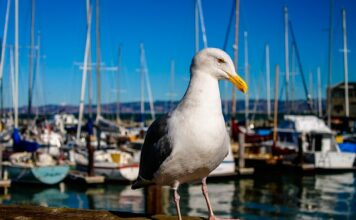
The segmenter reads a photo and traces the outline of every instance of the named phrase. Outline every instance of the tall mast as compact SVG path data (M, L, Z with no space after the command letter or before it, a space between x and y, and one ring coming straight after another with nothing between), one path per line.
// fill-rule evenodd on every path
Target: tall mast
M90 68L87 69L88 73L88 108L89 118L92 119L92 99L93 95L92 80L92 66L91 47L91 41L89 41L88 62L88 64ZM89 13L90 9L91 10L90 6L91 8L90 0L85 0L87 1L86 5L87 19L87 29L88 27L91 19L91 15Z
M270 64L269 49L269 45L267 44L265 45L266 61L266 80L267 80L266 84L267 104L267 115L269 119L271 115L271 110L270 93Z
M249 69L248 52L248 34L245 30L244 35L244 49L245 67L245 78L247 85L249 82ZM246 129L247 129L249 124L248 120L249 114L249 96L247 92L245 95L245 121Z
M100 43L100 0L96 0L96 70L97 90L97 115L96 120L98 120L100 118L101 114L101 81L100 76L101 62Z
M314 104L313 97L314 99L313 80L313 75L312 71L309 71L309 88L310 94L309 96L310 100L310 104L312 108L311 111L313 114L314 110Z
M285 39L285 70L286 78L285 82L286 100L286 110L288 114L289 108L289 50L288 31L288 9L286 5L284 8L284 21Z
M40 70L40 60L41 56L40 51L41 46L40 43L40 33L38 33L37 38L37 47L36 64L36 72L35 72L37 80L35 81L38 82L39 82ZM39 108L37 108L36 112L36 116L38 116ZM39 103L36 104L39 105Z
M15 116L16 102L16 89L14 71L14 55L13 51L14 49L11 45L10 50L10 79L11 85L12 97L12 101L14 112L14 117L17 117Z
M206 30L205 25L203 13L201 0L197 0L198 4L199 14L201 26L202 35L203 39L203 43L205 49L206 47L207 49L208 45L206 33Z
M273 145L276 146L277 140L277 132L278 114L278 87L279 77L280 71L278 63L275 67L275 86L274 103L274 121L273 138Z
M32 7L31 18L31 22L30 41L30 46L29 65L29 79L28 98L28 108L27 113L29 119L31 115L32 105L32 90L33 72L33 68L34 48L34 40L35 36L34 32L35 16L35 0L32 0L32 4L31 9Z
M195 52L197 53L199 50L199 11L198 0L195 0Z
M170 84L170 111L173 107L173 98L175 94L174 95L174 91L175 83L174 85L175 77L175 61L173 60L171 60L171 65Z
M88 0L85 2L91 6L89 8L87 5L87 12L89 15L89 22L87 26L86 41L85 51L84 56L84 62L82 75L81 94L80 100L79 115L76 137L78 141L80 137L82 119L84 110L85 87L86 82L86 78L88 67L88 60L90 47L90 43L91 39L90 38L91 28L91 24L92 8L89 0Z
M329 47L328 66L328 80L327 99L327 122L329 127L331 127L331 90L332 72L332 49L333 31L333 0L330 0L330 11L329 30Z
M121 62L122 64L121 60L122 56L122 48L123 47L119 46L118 53L118 68L117 85L117 94L116 92L117 98L117 104L116 119L118 123L120 120L120 90L121 92L120 87L120 76L122 69Z
M19 41L19 0L15 0L15 45L14 49L15 49L14 53L15 57L15 69L14 67L15 73L15 110L14 108L15 114L15 128L19 127L18 126L18 82L19 64Z
M144 83L145 79L144 68L144 50L143 45L141 42L140 49L140 56L141 76L141 98L140 109L142 120L143 120L145 108L144 110Z
M322 117L322 108L321 93L321 78L320 67L317 68L317 72L318 88L318 113L319 117Z
M344 63L343 61L344 67L344 75L345 83L344 81L345 93L345 117L349 118L349 98L348 79L348 57L347 53L348 53L347 44L347 40L346 21L346 13L345 9L342 9L342 15L343 23L342 21L343 37L343 57Z
M4 86L3 79L3 71L5 54L7 35L8 23L10 11L10 6L11 2L12 1L8 0L7 3L5 19L5 23L4 27L2 43L1 49L0 62L0 74L1 92L1 110L3 110L3 84Z
M292 62L291 73L290 73L292 77L291 84L291 91L290 100L291 98L290 108L293 113L294 110L294 101L296 97L295 96L295 85L296 67L296 62L295 64L296 58L295 59L296 54L295 49L295 45L296 44L292 43L292 58L291 56Z
M233 50L234 48L234 60L235 70L238 71L238 39L239 21L239 0L236 0L235 9L235 36ZM232 90L232 116L235 117L236 111L236 89L233 85Z

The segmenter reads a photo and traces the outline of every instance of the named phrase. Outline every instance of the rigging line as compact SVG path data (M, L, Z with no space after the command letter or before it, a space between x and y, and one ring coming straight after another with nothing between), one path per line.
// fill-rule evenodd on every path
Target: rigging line
M292 44L296 45L295 46L295 54L298 64L300 72L302 77L302 81L306 98L308 105L310 111L313 112L312 107L310 103L309 101L308 103L308 91L305 78L303 69L300 58L299 50L294 33L294 29L293 28L292 23L293 22L289 21L289 25L292 37Z
M232 25L233 19L235 16L235 9L236 1L234 0L232 1L232 5L229 18L228 26L227 26L225 38L223 46L223 50L226 51L229 38L230 32L232 28Z

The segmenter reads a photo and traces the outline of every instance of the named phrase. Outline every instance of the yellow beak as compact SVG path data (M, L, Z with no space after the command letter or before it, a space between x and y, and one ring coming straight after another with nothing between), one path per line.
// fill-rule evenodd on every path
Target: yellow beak
M241 92L246 93L248 89L248 87L246 83L240 76L236 74L232 75L233 74L228 74L229 78L229 79L234 85L234 86L238 88Z

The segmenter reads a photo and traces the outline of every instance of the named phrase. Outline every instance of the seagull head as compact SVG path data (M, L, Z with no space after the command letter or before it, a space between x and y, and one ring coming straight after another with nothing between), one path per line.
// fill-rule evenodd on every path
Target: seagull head
M214 48L206 48L197 53L194 57L192 61L191 68L191 73L193 74L198 73L209 74L215 78L219 80L223 79L231 81L238 89L244 93L246 93L248 89L246 82L237 74L233 63L230 57L227 53L220 49Z

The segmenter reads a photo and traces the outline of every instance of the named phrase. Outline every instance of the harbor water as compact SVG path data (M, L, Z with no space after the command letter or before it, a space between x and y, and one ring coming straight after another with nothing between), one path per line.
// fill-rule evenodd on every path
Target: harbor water
M216 215L220 217L252 219L356 219L356 173L350 172L341 174L327 175L314 175L306 176L281 173L258 175L248 178L221 180L208 180L209 194ZM84 187L66 183L50 187L44 187L33 185L13 185L9 190L9 194L0 198L0 203L7 205L14 204L47 206L52 207L65 207L143 213L145 212L146 202L144 190L131 190L129 185L123 185L115 182L94 187ZM206 217L208 214L206 205L201 192L200 184L185 184L180 187L179 192L181 196L181 209L183 215L198 216ZM162 203L162 211L166 214L175 214L175 209L170 190L165 188L161 191Z

